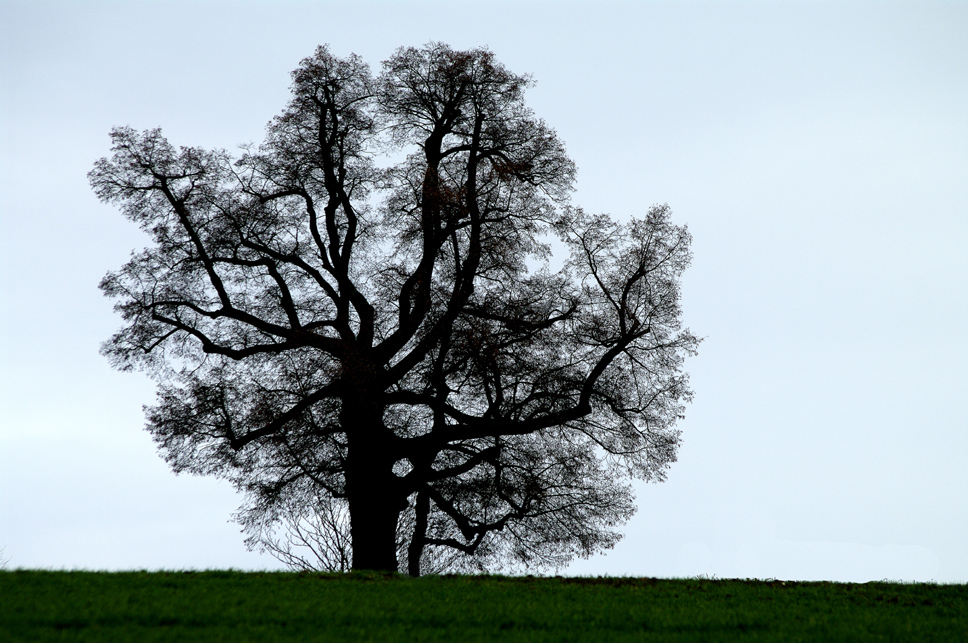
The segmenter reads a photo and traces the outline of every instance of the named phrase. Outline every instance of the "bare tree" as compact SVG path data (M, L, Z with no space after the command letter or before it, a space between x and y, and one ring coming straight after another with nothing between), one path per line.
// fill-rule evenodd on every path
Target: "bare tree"
M292 569L302 571L346 572L352 569L352 553L348 506L344 498L335 498L318 488L311 487L307 495L293 494L291 487L285 498L280 499L271 506L271 513L260 513L258 521L248 518L244 510L240 512L240 519L247 526L249 533L246 543L250 549L256 549L269 553Z
M246 493L239 517L251 540L286 558L297 544L311 553L290 562L336 569L490 569L503 565L554 566L613 545L620 536L614 529L634 512L629 479L662 480L680 441L675 425L691 395L682 364L699 342L680 322L680 279L691 258L687 229L673 224L668 206L654 206L625 225L567 205L576 170L553 130L533 115L522 100L530 78L510 73L487 50L455 51L442 44L397 50L376 78L356 55L340 60L322 46L293 72L293 99L268 126L266 141L235 159L223 151L172 147L158 130L113 129L113 156L98 161L89 175L94 191L150 233L154 243L100 283L127 323L102 349L119 369L143 368L158 380L158 403L148 410L148 428L174 470L223 476ZM553 235L570 256L560 270L549 269ZM402 152L406 160L383 167L377 161ZM283 523L292 530L284 538L273 530Z

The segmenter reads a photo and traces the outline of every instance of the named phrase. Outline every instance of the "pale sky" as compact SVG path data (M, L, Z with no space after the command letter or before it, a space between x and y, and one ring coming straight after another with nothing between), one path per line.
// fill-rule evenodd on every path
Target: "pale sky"
M172 144L227 148L261 140L264 126L288 100L289 72L319 44L329 43L334 55L360 54L374 69L397 48L438 40L460 49L487 45L510 70L535 76L527 101L561 136L579 168L574 204L621 219L643 214L652 203L668 203L694 236L695 261L684 282L686 323L705 340L688 366L696 396L681 423L684 443L665 483L636 486L638 510L616 549L564 570L572 574L968 582L968 3L618 2L2 2L0 6L0 546L11 567L68 569L279 568L273 557L247 552L231 515L241 500L225 482L171 474L143 429L142 405L153 402L153 385L145 375L113 372L97 348L122 324L96 286L105 272L116 268L146 239L114 209L97 202L85 179L95 159L108 154L111 126L161 127Z

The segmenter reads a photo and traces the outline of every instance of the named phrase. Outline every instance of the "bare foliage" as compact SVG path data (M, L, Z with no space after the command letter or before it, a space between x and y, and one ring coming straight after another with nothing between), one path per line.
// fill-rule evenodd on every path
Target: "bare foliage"
M271 515L259 514L260 521L249 524L253 515L240 512L240 518L249 534L246 543L249 548L269 553L292 569L302 571L344 572L352 570L352 550L348 507L345 499L335 498L316 489L310 489L308 498L292 494L274 504Z
M293 72L292 100L268 126L265 142L234 158L225 152L173 147L158 130L114 129L112 156L98 161L89 176L95 192L151 234L152 244L100 283L126 324L102 349L118 369L143 368L158 381L158 402L147 410L149 430L174 470L227 478L246 494L238 515L251 547L265 549L293 567L323 569L457 570L554 567L612 546L634 509L629 479L662 480L679 447L678 421L691 394L682 365L699 340L681 325L680 279L691 258L687 229L673 224L668 206L654 206L624 225L567 204L576 171L554 131L527 109L523 97L531 80L508 72L488 50L459 51L436 43L396 51L376 77L358 57L336 58L323 46ZM555 234L569 257L560 270L550 270L548 237Z

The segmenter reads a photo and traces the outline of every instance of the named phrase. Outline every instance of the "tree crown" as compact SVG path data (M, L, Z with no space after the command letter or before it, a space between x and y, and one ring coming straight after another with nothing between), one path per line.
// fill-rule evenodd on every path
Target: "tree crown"
M699 340L681 325L680 279L691 258L687 228L673 225L668 206L654 206L625 225L567 204L576 171L556 133L526 107L523 95L531 80L508 72L488 50L459 51L436 43L397 50L376 78L356 55L340 60L322 46L293 72L292 100L269 124L265 142L234 158L225 152L172 147L159 131L112 130L113 156L98 161L89 176L95 192L151 234L153 244L100 283L127 323L102 349L118 368L145 368L159 380L159 403L148 411L149 429L174 469L229 477L248 497L240 518L255 537L301 503L327 507L327 516L343 515L331 503L348 503L355 557L372 548L365 534L383 529L375 513L391 515L397 554L414 570L441 551L450 565L492 565L508 559L552 565L612 544L618 537L613 528L633 511L625 477L660 480L675 457L680 435L674 426L691 394L681 364ZM549 269L550 235L570 254L561 270ZM394 165L377 163L388 155L406 154Z

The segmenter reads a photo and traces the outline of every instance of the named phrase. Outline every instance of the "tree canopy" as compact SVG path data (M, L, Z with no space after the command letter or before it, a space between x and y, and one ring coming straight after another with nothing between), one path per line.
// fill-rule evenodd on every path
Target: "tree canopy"
M681 324L680 277L691 260L689 231L672 223L670 208L656 205L623 224L569 205L576 170L555 132L523 102L530 78L509 72L486 48L462 52L434 43L395 51L376 76L357 55L339 59L322 46L293 72L292 100L268 125L265 141L234 157L225 151L173 146L156 130L113 129L111 157L98 160L89 176L94 191L151 235L151 244L100 283L126 323L102 348L117 368L146 370L158 381L158 402L147 410L148 428L173 470L226 477L246 495L239 517L254 544L265 543L278 523L321 510L338 541L344 567L409 571L554 565L612 546L634 509L630 479L662 480L680 445L676 423L691 395L682 363L700 341Z

